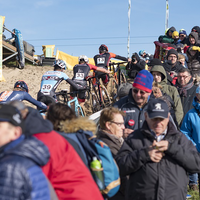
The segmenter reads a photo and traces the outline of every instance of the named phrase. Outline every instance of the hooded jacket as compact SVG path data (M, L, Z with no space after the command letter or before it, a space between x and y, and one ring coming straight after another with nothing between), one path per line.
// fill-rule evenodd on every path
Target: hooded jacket
M164 66L156 65L151 69L151 74L154 71L159 72L161 73L163 78L159 84L162 86L162 92L165 93L171 97L174 102L175 110L176 119L179 125L180 125L181 122L183 117L183 110L181 101L180 96L176 87L172 86L167 84L167 80L166 73L163 67Z
M3 200L16 199L37 200L50 199L50 191L48 185L47 179L43 173L41 167L45 165L48 161L50 156L48 149L42 142L33 137L30 137L25 139L23 134L21 137L5 146L3 149L1 147L0 158L0 199Z
M194 51L192 50L192 46L199 46L198 35L198 33L196 32L191 32L189 36L191 35L191 36L195 38L195 44L193 45L190 44L190 46L187 50L186 53L188 57L188 61L187 65L189 70L191 71L193 77L196 73L199 77L200 75L200 52L198 51Z
M185 134L188 139L191 140L198 151L199 153L200 151L200 117L199 115L200 111L200 106L199 102L198 102L196 97L194 97L193 104L193 106L194 108L188 111L183 120L183 122L181 126L181 132Z
M163 138L169 142L168 149L164 153L164 155L160 162L152 162L148 153L149 148L152 144L155 139L150 130L148 126L147 122L145 122L142 128L133 132L134 133L130 134L126 141L121 148L116 158L120 171L121 175L129 175L128 188L127 187L126 200L151 200L149 199L165 200L173 199L180 200L186 200L188 177L188 172L194 173L196 172L200 172L200 158L192 142L187 139L185 135L175 129L175 127L170 121L168 124L167 131L167 135Z
M43 118L38 111L34 109L29 107L29 112L25 120L25 131L26 135L33 135L44 143L48 148L51 156L49 161L42 169L45 174L48 178L56 192L59 200L72 199L82 199L84 200L93 199L94 195L98 200L100 199L102 200L102 196L91 175L89 171L76 152L66 139L53 130L53 126L51 122L43 119Z

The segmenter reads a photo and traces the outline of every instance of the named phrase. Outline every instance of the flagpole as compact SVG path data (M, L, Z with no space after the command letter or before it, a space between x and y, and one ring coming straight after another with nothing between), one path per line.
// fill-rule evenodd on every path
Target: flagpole
M169 29L168 28L169 12L169 5L168 0L166 0L166 13L165 26L165 30Z
M128 59L130 55L130 20L131 6L131 0L128 0L128 4L129 2L128 7L128 36L127 47Z

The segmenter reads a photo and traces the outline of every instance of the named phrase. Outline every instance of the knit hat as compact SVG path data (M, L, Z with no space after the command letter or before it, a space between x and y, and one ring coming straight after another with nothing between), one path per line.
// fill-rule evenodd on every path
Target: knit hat
M161 60L157 58L153 58L152 61L151 59L148 65L148 66L152 66L153 67L155 65L162 65L162 64Z
M145 91L149 93L151 93L152 90L153 76L149 71L145 70L143 70L139 71L139 72L135 78L133 85L133 87L134 87L141 90Z
M177 57L178 59L178 52L174 49L170 49L168 52L166 59L167 58L168 60L168 58L171 54L175 54Z
M184 29L180 29L179 31L179 35L182 34L187 35L186 31Z

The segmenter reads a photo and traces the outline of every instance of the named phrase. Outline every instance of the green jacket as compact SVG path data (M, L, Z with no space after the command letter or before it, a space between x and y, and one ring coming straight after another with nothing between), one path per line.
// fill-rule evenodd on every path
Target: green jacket
M162 92L165 93L171 97L174 102L175 106L175 111L176 119L179 125L180 125L181 122L184 114L183 111L181 100L180 96L176 87L171 85L168 85L167 82L167 77L165 69L160 65L155 65L151 70L151 74L153 71L160 72L162 75L162 81L159 83L162 87Z

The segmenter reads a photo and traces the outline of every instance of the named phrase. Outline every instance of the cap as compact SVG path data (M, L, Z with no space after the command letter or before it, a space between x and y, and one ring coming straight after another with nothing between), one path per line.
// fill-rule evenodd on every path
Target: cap
M23 126L22 119L21 115L19 110L13 106L6 104L1 104L0 107L0 122L9 122L15 126L19 126L21 127Z
M155 99L151 99L148 104L147 111L149 118L153 119L154 118L168 118L169 108L167 104L164 100L157 98Z

